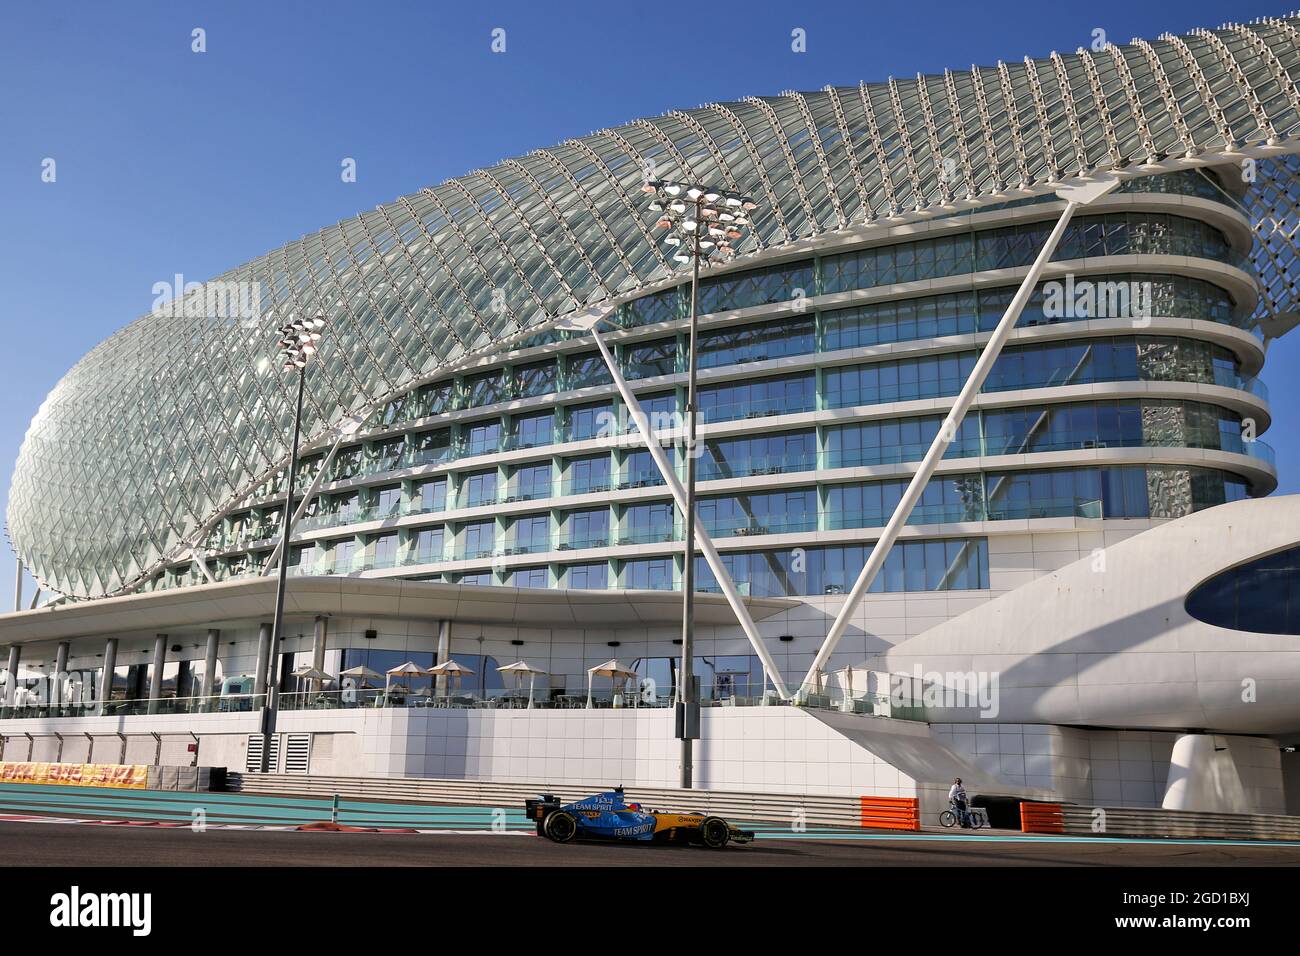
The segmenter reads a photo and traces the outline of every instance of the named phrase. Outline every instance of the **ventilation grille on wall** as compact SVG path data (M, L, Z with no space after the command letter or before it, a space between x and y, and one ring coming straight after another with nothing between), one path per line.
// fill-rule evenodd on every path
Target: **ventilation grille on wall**
M311 746L311 734L288 734L286 744L284 773L308 774Z
M245 771L251 773L260 772L261 766L263 739L262 735L256 734L248 736ZM271 740L270 760L269 765L271 772L278 772L279 742L279 735L272 735Z

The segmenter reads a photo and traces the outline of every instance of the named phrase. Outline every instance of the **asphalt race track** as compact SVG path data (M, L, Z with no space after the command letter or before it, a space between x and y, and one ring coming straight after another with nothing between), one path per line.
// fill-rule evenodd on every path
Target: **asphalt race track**
M1127 866L1300 866L1300 846L1162 842L1086 841L1048 837L928 835L859 835L852 839L761 839L750 845L717 851L688 847L595 843L555 844L527 833L340 833L281 830L175 829L77 824L0 822L0 866L19 866L533 866Z

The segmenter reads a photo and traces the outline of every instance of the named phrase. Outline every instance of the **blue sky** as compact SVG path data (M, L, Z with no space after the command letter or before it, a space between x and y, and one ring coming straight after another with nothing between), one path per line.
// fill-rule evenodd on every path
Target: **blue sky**
M711 101L986 64L1088 45L1099 28L1115 43L1288 11L1252 0L1188 0L1176 6L1102 0L1085 5L984 0L980 3L750 2L710 7L681 3L678 21L656 20L669 5L641 3L535 3L341 2L337 0L7 3L0 15L0 444L0 484L4 491L26 427L45 395L77 359L106 336L150 308L154 284L179 273L196 282L374 205L506 157L643 116ZM1280 424L1264 436L1277 449L1282 492L1300 491L1300 449L1288 416L1300 396L1299 376L1279 372L1300 365L1300 332L1272 347L1264 374ZM14 566L7 544L0 541L0 594L8 594ZM357 181L343 183L339 165L347 156L356 160ZM193 29L206 31L206 53L191 52ZM40 180L44 159L56 160L57 182ZM794 29L806 31L807 51L791 51ZM505 53L490 50L495 28L505 30ZM681 32L696 22L703 37L690 43Z

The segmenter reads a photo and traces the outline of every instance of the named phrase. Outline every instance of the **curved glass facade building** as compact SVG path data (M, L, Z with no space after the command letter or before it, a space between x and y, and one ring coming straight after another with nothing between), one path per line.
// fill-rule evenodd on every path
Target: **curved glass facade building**
M1076 215L1004 351L873 589L882 593L990 591L999 535L1016 540L1061 528L1130 529L1274 489L1260 324L1293 308L1283 274L1295 253L1281 221L1294 214L1300 22L1285 19L955 73L700 107L603 131L409 195L263 256L115 333L68 372L34 419L15 469L7 526L19 555L43 587L78 600L266 574L276 544L293 395L275 360L275 328L291 315L324 314L330 329L308 378L302 489L311 489L287 559L295 572L571 589L674 589L682 577L681 520L588 334L557 330L556 322L593 307L612 311L608 342L647 412L668 422L684 407L689 286L659 244L639 191L647 171L752 193L760 205L738 260L705 272L700 292L700 516L745 594L830 597L845 592L1063 205L1053 191L1062 181L1111 170L1124 186ZM717 587L702 559L696 580Z

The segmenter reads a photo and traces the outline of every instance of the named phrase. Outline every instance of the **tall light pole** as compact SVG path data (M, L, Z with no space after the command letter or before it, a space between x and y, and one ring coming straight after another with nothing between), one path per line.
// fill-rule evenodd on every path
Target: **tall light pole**
M311 357L316 351L326 323L323 316L309 319L296 319L279 328L279 357L284 372L297 371L297 394L285 504L283 514L277 587L267 671L267 691L263 706L261 772L270 773L271 740L275 734L280 650L294 506L294 494L297 476L306 368Z
M694 640L695 541L696 507L697 326L700 262L734 255L734 243L742 237L744 227L751 225L747 214L757 206L750 198L690 183L651 180L642 189L654 197L648 207L659 216L655 226L670 231L664 242L675 247L673 261L692 264L691 301L689 331L686 461L686 497L684 539L682 653L676 708L676 736L681 740L680 787L691 788L693 775L693 742L700 734L699 696L693 672Z

